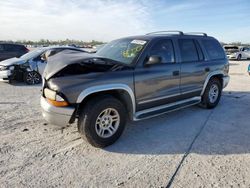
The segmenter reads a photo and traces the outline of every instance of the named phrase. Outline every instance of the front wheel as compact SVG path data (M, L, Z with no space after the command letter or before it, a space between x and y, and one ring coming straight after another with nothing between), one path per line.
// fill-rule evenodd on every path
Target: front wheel
M107 96L107 97L94 98L87 103L80 114L78 122L78 130L84 139L86 139L89 143L95 147L103 148L114 143L121 135L125 127L126 121L126 111L123 104L117 99L112 97Z
M27 71L29 72L25 72L24 76L24 80L28 85L32 85L41 83L42 80L40 74L38 72L34 71Z
M221 95L222 91L222 85L220 81L216 78L212 78L208 83L205 90L204 95L203 93L202 100L200 106L210 109L216 107L220 100Z

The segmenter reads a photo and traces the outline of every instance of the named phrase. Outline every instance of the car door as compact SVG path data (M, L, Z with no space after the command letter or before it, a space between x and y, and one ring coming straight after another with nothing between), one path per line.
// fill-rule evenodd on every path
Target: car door
M201 93L206 76L209 71L210 71L209 64L205 62L204 57L204 55L199 44L196 40L188 38L184 38L182 39L178 39L177 41L179 48L179 53L181 64L181 70L180 72L181 76L180 87L181 93L184 98L188 98L199 95Z
M179 75L180 68L180 64L176 63L173 43L171 39L163 39L159 40L152 41L152 45L147 48L149 49L145 53L143 58L142 56L142 60L141 66L137 67L136 66L134 79L135 85L135 92L137 104L137 110L141 110L168 103L175 102L180 94L180 73ZM150 56L160 57L161 62L155 64L149 65L147 63Z
M246 58L250 58L250 48L244 48L243 51L245 59Z
M32 69L33 70L37 71L40 75L42 75L47 63L43 58L42 60L42 57L44 53L41 53L41 54L34 58L35 59L30 60L30 65Z

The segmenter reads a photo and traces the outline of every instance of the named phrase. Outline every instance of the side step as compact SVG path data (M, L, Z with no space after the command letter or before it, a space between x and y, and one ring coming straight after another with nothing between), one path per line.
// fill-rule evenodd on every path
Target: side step
M167 113L180 109L191 106L197 104L201 102L201 97L192 97L194 98L187 99L173 103L160 106L144 110L136 112L135 115L134 120L138 120L145 119L157 116L163 114Z

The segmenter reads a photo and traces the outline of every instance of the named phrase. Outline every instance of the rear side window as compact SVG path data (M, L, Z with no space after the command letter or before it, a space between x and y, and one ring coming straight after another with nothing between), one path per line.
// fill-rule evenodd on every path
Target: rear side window
M161 62L164 63L174 63L175 61L174 51L172 41L169 39L166 39L158 41L151 47L149 54L151 56L153 55L161 57Z
M198 53L196 47L195 42L194 44L194 40L190 39L179 39L180 54L181 56L182 62L189 62L198 61L199 59Z
M209 59L214 60L225 59L225 56L224 51L221 45L215 40L202 40L202 43L205 48L207 53L209 57Z

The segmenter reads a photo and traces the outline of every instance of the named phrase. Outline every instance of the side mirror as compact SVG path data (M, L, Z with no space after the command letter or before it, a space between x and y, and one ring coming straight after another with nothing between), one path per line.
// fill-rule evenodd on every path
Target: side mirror
M152 57L151 55L146 63L146 65L150 65L157 64L161 63L161 57L159 56L153 55Z

